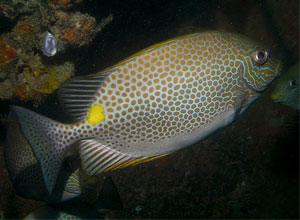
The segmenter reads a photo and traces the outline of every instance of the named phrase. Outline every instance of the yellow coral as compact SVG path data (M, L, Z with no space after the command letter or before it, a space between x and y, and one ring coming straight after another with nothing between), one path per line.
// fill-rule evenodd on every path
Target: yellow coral
M43 80L39 83L37 83L38 85L38 90L40 93L49 94L50 94L57 89L58 89L61 83L71 77L71 73L70 72L65 74L62 76L61 77L61 73L55 71L55 70L51 68L47 70L49 75L47 79ZM36 74L39 75L41 74Z

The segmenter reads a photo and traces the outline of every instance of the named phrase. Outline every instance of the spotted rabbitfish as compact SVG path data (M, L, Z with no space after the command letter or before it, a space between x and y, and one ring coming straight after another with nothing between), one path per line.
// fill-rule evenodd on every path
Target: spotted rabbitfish
M51 219L63 220L80 219L104 219L103 213L108 210L123 210L123 205L118 192L111 178L107 176L104 181L102 185L101 190L97 199L94 203L86 202L76 199L70 200L66 202L54 205L47 205L40 207L27 215L24 220Z
M63 124L47 118L20 107L13 106L12 110L16 113L19 123L25 136L30 143L37 158L41 165L46 184L51 193L65 152L75 141L79 145L78 149L84 171L91 176L104 172L155 159L186 147L204 138L218 130L230 124L242 114L253 101L257 99L275 77L279 75L281 67L280 62L275 60L270 56L270 52L261 45L241 35L216 31L208 31L179 37L151 46L120 62L96 74L71 79L60 88L59 95L60 102L67 112L74 118L75 122L71 124Z

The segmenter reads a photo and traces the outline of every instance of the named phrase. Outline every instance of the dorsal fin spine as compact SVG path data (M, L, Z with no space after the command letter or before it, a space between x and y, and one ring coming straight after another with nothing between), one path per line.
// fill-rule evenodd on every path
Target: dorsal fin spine
M101 86L105 80L114 70L110 69L109 71L99 74L80 77L75 77L64 83L59 90L58 96L60 103L66 112L69 113L75 122L83 120L87 115L90 105L101 88ZM73 111L74 108L76 108L76 111Z

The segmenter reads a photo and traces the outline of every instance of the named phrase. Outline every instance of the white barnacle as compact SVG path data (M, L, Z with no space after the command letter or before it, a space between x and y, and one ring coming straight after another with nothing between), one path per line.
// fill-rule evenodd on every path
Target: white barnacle
M54 56L56 53L57 52L55 39L53 35L49 32L48 31L45 33L42 49L43 53L47 56Z

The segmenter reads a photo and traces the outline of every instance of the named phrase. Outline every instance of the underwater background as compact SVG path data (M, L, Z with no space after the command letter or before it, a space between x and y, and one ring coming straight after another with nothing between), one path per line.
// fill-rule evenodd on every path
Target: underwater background
M64 80L74 75L83 75L99 71L155 43L177 36L207 30L222 30L239 33L256 40L264 42L277 50L286 70L299 60L299 0L243 0L181 0L154 0L150 1L126 0L105 1L87 0L10 1L0 0L0 114L4 117L8 113L10 104L24 106L59 120L64 118L58 106L55 91ZM129 219L154 218L299 218L299 111L272 102L271 95L275 82L267 90L236 122L190 148L150 162L112 172L111 176L118 190L124 206L124 210L108 211L104 214L104 218L125 218ZM3 154L5 138L5 125L1 123L0 139L0 214L6 218L22 218L44 203L26 199L17 195L11 183L6 167ZM58 52L52 56L45 56L42 51L43 40L46 31L56 32Z

